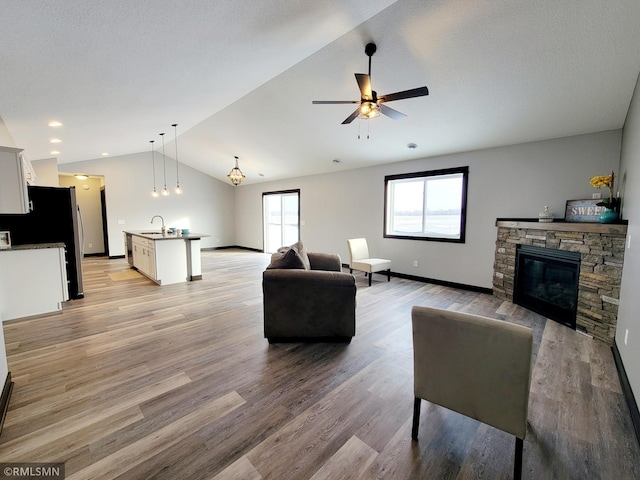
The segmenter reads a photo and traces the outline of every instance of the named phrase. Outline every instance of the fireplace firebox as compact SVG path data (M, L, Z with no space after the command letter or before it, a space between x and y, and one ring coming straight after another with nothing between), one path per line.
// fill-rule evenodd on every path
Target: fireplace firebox
M578 291L580 268L580 254L575 252L545 248L528 245L518 245L516 252L516 262L514 280L514 294L513 299L515 303L575 329L578 298Z

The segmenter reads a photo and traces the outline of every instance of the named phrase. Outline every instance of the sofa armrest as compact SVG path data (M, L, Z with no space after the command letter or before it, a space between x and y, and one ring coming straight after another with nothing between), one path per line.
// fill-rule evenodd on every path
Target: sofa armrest
M341 258L338 254L328 253L321 253L307 252L307 253L312 270L322 270L336 272L341 272L342 268Z

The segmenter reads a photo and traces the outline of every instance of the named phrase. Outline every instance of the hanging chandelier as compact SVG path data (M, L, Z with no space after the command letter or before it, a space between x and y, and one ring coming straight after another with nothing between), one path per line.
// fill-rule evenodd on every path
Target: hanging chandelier
M235 161L235 166L230 172L227 176L233 184L235 186L239 185L243 180L244 180L245 176L239 168L238 163L238 157L234 155Z

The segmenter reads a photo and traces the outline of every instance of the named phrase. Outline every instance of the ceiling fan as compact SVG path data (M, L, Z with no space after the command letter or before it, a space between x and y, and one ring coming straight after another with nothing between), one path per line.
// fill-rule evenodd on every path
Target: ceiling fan
M381 96L377 97L377 92L371 89L371 58L377 49L375 43L368 43L365 47L365 53L369 58L369 74L356 73L355 75L361 94L361 99L358 101L312 101L312 104L360 104L358 108L341 123L344 124L349 124L356 118L369 119L378 117L381 113L395 120L399 120L406 117L406 115L385 105L386 102L429 95L428 88L425 86Z

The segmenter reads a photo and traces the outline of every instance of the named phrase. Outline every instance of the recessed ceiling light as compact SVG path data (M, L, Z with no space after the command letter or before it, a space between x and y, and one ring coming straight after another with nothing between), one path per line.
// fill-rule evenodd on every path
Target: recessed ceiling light
M79 180L85 180L89 177L87 175L83 174L74 174L75 178Z
M61 139L55 138L51 138L49 141L49 143L58 144L56 143L61 143L62 141Z
M407 149L411 150L412 151L416 149L417 148L417 144L413 143L409 143L408 145L407 143Z
M103 156L107 156L110 154L108 152L104 152L100 154Z
M56 150L54 150L49 153L52 155L56 155L60 154L60 152Z
M53 127L59 127L63 125L61 122L57 121L52 121L48 123L48 126Z

